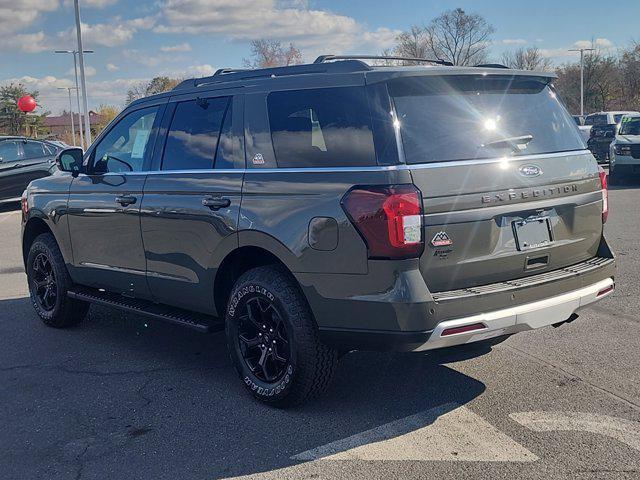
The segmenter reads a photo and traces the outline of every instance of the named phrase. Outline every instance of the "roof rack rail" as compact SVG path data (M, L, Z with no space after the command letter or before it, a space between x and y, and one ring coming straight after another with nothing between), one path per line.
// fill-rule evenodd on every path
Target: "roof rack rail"
M489 63L487 64L481 64L475 65L475 67L480 68L495 68L508 69L510 68L502 64L494 63Z
M440 65L449 66L453 66L452 62L440 59L429 59L412 57L392 56L361 55L360 55L321 55L312 63L317 64L321 64L336 60L389 60L406 61L430 63Z
M330 73L349 73L367 71L372 69L365 62L354 60L350 61L322 64L304 64L287 66L256 69L235 69L225 68L219 69L210 76L199 78L194 78L185 80L176 86L173 90L182 90L206 85L250 79L272 78L305 74Z

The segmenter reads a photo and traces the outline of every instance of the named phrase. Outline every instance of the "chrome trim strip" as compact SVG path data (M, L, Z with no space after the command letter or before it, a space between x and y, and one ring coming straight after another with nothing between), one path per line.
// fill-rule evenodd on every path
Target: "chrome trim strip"
M485 164L500 163L507 161L526 161L547 158L555 158L588 154L592 153L587 149L543 154L536 154L511 157L501 157L438 162L419 164L405 164L382 166L344 167L280 168L255 168L233 169L205 169L158 171L120 172L109 172L102 175L109 176L154 175L206 174L217 173L221 174L270 173L328 173L380 171L394 171L439 168Z
M128 269L128 268L98 264L90 262L81 262L80 265L84 267L93 268L103 270L112 271L130 274L141 275L146 275L146 272L142 270Z

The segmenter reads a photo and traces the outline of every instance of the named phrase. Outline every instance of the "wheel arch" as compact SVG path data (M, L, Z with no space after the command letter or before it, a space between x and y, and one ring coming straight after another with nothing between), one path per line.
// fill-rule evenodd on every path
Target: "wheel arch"
M294 281L299 285L299 283L291 269L280 257L271 251L261 246L251 245L242 245L231 252L225 257L217 271L214 283L214 299L216 310L220 317L224 317L229 296L237 279L244 273L249 270L256 267L268 265L276 265L281 267L289 273Z
M53 235L53 232L44 219L38 216L32 216L25 224L22 237L22 249L23 263L26 269L27 260L31 246L36 238L43 233L49 233Z

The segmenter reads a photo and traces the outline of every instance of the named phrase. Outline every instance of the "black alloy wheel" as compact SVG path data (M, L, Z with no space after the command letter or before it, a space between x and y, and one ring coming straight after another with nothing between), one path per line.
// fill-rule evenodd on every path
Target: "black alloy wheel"
M244 305L243 311L239 318L238 339L243 360L252 373L259 379L267 383L277 382L285 375L290 361L290 343L285 323L273 303L265 298L255 297L248 300Z
M58 291L55 273L51 261L44 252L40 252L35 258L32 265L32 273L31 277L32 289L35 299L40 307L45 311L51 312L55 307Z

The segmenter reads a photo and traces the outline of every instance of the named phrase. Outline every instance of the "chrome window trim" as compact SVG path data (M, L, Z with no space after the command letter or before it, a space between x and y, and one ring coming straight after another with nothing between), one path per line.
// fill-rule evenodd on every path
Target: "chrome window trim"
M394 171L439 168L486 164L498 163L514 161L527 161L545 158L555 158L591 154L588 149L542 154L536 154L511 157L497 157L491 158L436 162L420 164L404 164L384 166L345 167L275 168L216 169L204 169L157 171L115 172L108 172L102 175L164 175L179 174L204 174L219 173L223 174L238 173L292 173L355 172L380 171Z

